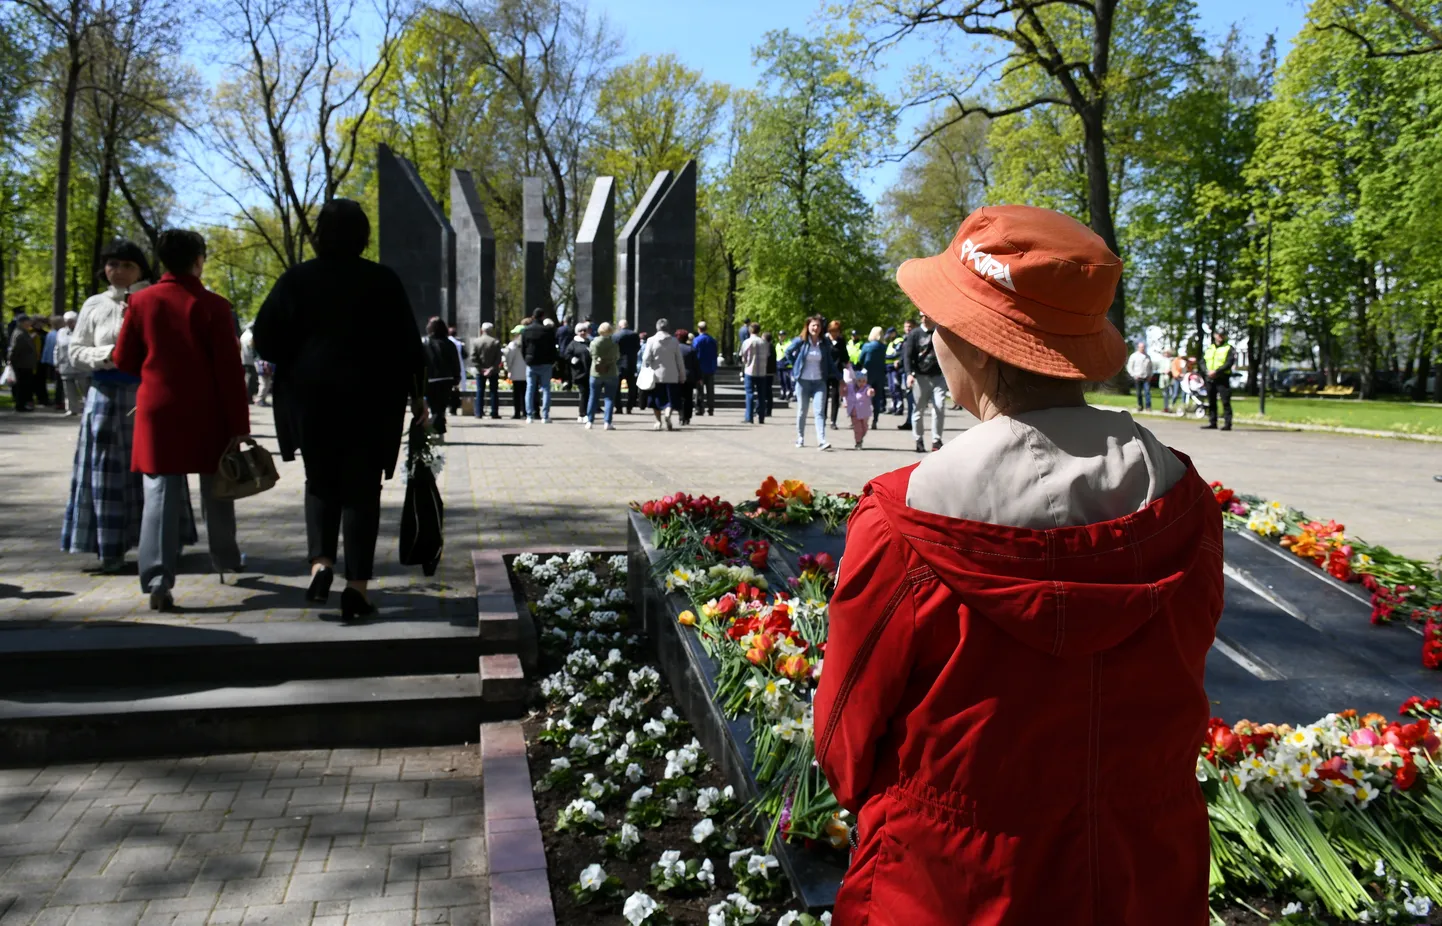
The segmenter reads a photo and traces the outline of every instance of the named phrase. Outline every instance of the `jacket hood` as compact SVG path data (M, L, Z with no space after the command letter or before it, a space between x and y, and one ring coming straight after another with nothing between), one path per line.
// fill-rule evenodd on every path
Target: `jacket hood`
M1126 517L1075 527L1037 530L1004 526L948 517L906 506L907 485L914 465L871 481L865 492L881 510L899 541L910 548L912 569L927 567L971 610L982 615L1024 645L1056 656L1075 657L1110 649L1123 642L1167 606L1210 543L1208 525L1222 517L1211 490L1185 456L1177 454L1186 465L1186 475L1152 504Z

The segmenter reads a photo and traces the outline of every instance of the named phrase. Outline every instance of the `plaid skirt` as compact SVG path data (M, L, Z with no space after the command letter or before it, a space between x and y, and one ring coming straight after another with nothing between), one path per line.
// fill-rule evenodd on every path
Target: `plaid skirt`
M63 552L98 555L102 560L117 560L139 544L144 494L141 474L130 471L137 385L93 382L87 398L77 442L70 492L62 530L61 547ZM198 536L187 490L181 525L182 544L196 544Z

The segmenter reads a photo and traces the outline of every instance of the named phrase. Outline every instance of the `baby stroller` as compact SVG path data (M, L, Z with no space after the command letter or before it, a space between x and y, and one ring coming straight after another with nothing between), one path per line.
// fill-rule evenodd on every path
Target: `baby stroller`
M1179 412L1183 417L1189 413L1199 419L1204 417L1208 414L1207 401L1208 386L1205 378L1197 372L1193 371L1185 374L1180 381L1182 397L1179 407Z

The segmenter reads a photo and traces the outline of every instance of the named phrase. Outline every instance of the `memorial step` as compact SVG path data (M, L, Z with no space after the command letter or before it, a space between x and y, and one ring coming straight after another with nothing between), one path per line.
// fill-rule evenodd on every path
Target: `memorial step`
M513 655L480 656L477 672L293 680L251 685L143 685L94 689L64 688L0 694L0 767L38 766L57 762L151 756L303 749L419 746L471 742L480 723L522 716L524 685L519 659Z
M214 685L386 675L470 672L482 653L514 652L516 628L506 626L505 614L487 614L485 620L451 621L386 609L377 619L354 623L306 619L246 623L178 625L141 621L94 623L49 623L21 628L0 628L0 694L29 689L128 685L141 678L151 685L203 681ZM509 624L518 622L513 612Z

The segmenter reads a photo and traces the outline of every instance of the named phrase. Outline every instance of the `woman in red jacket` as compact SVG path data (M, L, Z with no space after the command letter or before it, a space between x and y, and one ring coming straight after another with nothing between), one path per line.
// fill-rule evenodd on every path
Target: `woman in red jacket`
M852 517L831 614L826 666L816 701L817 756L841 804L857 814L857 845L835 906L835 926L1091 924L1095 926L1203 926L1208 916L1209 826L1194 768L1208 718L1203 669L1223 602L1221 519L1210 490L1191 465L1125 414L1086 406L1082 383L1110 379L1123 366L1126 345L1107 319L1122 265L1096 234L1067 216L1031 207L986 207L968 216L946 254L902 264L897 281L937 329L936 354L953 397L981 421L921 463L874 479Z
M188 501L187 474L198 473L212 566L222 574L240 570L242 558L236 543L233 502L211 498L211 478L233 438L249 435L248 398L233 315L228 300L207 290L200 280L206 253L204 238L191 230L166 230L157 240L157 255L167 271L156 284L131 296L128 310L111 358L118 369L138 377L131 469L144 475L144 503L139 551L140 581L154 611L172 608L181 511Z

